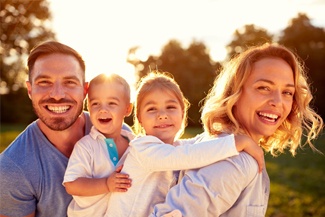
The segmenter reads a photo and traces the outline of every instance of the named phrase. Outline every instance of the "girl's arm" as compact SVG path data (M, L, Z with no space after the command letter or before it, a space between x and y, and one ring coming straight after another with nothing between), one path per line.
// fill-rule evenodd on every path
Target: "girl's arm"
M174 146L164 143L155 137L151 136L147 136L136 139L131 142L132 149L131 150L138 159L138 160L144 168L154 171L181 170L197 168L205 166L232 156L238 155L238 152L248 147L252 147L249 150L260 153L255 156L263 156L263 152L248 136L237 136L236 140L239 145L235 146L235 139L233 135L223 135L217 138L209 138L198 143L178 146Z

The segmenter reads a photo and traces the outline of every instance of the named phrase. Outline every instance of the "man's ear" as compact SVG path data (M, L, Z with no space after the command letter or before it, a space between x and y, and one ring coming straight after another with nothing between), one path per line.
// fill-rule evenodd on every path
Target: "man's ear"
M90 83L86 82L84 84L84 99L85 99L88 92L89 84Z
M29 98L31 99L32 83L31 85L30 81L26 81L26 84Z
M126 113L126 117L130 116L132 112L133 108L133 103L129 103Z

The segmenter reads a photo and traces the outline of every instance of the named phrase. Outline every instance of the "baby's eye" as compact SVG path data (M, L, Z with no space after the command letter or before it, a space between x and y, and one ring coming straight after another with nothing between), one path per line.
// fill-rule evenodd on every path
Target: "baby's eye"
M109 105L117 105L117 103L115 102L109 102Z
M100 104L97 102L93 102L89 105L94 106L96 106Z
M148 112L151 112L156 110L156 108L152 107L150 107L146 109Z

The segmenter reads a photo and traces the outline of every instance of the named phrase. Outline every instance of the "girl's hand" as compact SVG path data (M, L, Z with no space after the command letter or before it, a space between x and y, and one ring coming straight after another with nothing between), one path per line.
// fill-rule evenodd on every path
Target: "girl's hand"
M122 169L123 166L119 166L114 173L113 173L107 178L106 182L109 192L126 192L131 186L131 179L129 179L129 175L127 174L120 173Z
M249 136L245 135L235 135L235 140L237 151L244 151L250 155L257 161L259 167L259 171L260 173L265 166L264 155L263 149L256 144Z

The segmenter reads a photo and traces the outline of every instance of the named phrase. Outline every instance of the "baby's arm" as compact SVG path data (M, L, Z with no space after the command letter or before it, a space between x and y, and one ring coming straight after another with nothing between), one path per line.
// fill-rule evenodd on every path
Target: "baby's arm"
M120 173L121 168L120 166L117 170L108 177L100 178L90 178L80 177L73 181L64 183L67 193L71 195L82 196L92 196L106 193L111 192L126 192L129 187L131 187L131 180L130 180L128 175L126 174Z

